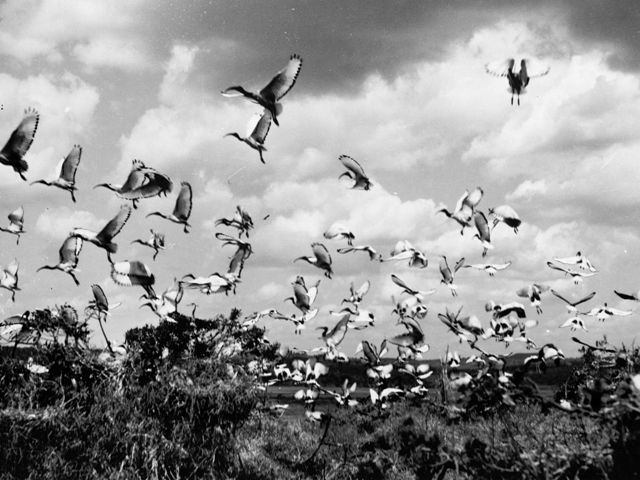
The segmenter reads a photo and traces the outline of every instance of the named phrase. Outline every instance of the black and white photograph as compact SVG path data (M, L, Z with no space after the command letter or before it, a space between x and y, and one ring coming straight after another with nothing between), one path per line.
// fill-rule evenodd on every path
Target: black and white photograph
M640 479L640 3L630 0L501 1L389 0L1 0L0 5L0 479L86 479L392 480Z

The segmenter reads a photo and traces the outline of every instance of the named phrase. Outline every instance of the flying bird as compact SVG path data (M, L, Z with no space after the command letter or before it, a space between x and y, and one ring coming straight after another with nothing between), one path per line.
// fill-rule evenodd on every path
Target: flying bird
M338 253L343 254L360 251L368 253L369 257L371 261L377 261L382 262L383 260L381 254L377 252L374 248L368 245L357 245L359 246L354 246L338 248L337 251Z
M82 152L82 147L76 144L62 161L56 166L57 177L51 180L42 179L32 182L31 185L36 184L43 184L47 186L53 186L69 192L74 203L76 202L75 193L77 189L75 182L76 172L81 160Z
M21 289L18 286L18 272L19 264L16 258L7 266L2 268L0 272L0 288L2 288L11 291L11 298L14 303L15 301L15 293Z
M629 310L624 310L618 309L611 307L605 302L602 306L596 307L585 313L586 315L591 316L595 316L598 320L603 321L613 316L630 316L633 312Z
M578 270L574 270L570 268L559 265L557 265L552 262L548 261L547 264L548 267L562 272L566 275L570 275L572 277L575 284L580 284L583 280L583 278L590 277L597 274L594 272L587 272Z
M574 256L568 257L561 257L563 258L554 257L553 260L559 263L570 265L577 265L580 269L595 273L597 270L592 264L587 257L585 257L579 250Z
M176 200L176 202L172 213L168 215L158 211L152 212L146 215L146 217L153 216L157 216L178 224L183 225L183 229L184 233L189 233L188 229L192 226L188 222L192 209L192 186L187 182L183 181L181 184L181 188Z
M563 328L570 327L571 331L574 331L579 328L585 331L588 331L586 327L585 326L583 319L578 316L573 316L565 321L561 326L560 324L560 328Z
M117 244L112 240L121 231L131 215L132 210L129 205L122 205L117 215L105 225L101 231L97 233L83 228L74 228L70 235L75 237L79 237L84 240L94 244L98 247L106 250L108 261L112 264L111 254L116 253L118 248Z
M399 240L391 251L390 256L382 261L388 262L389 261L396 261L409 260L408 265L410 267L425 268L428 266L428 260L426 257L425 253L417 249L407 240Z
M446 207L440 207L435 213L442 213L449 218L457 222L461 227L460 234L464 235L464 228L470 227L475 209L483 197L483 190L481 187L477 187L470 192L467 189L457 202L453 212L449 211Z
M137 208L137 202L145 198L163 195L165 196L172 191L173 183L169 177L146 165L138 159L132 160L132 168L124 184L120 185L105 183L95 185L94 188L103 187L115 192L118 197L123 199L132 201L133 209Z
M23 159L28 151L34 139L39 122L39 113L34 109L29 107L25 110L23 119L18 126L12 133L9 139L0 152L0 163L12 167L20 176L25 181L27 180L24 174L28 169L28 163Z
M483 247L482 257L486 256L488 249L493 249L494 247L491 243L490 233L491 231L488 224L486 217L483 212L478 211L473 214L473 218L477 231L474 237L480 240Z
M322 330L321 338L324 342L329 350L334 350L343 340L348 330L349 314L346 314L331 328L325 326L315 328L318 330Z
M238 85L229 87L220 93L224 96L229 97L242 96L260 105L269 112L275 124L279 127L278 116L282 111L282 104L278 102L288 93L295 84L302 66L302 58L296 54L292 54L285 68L278 72L264 88L258 92L251 92Z
M303 314L309 311L317 296L320 279L311 287L308 289L302 276L297 276L296 280L292 284L294 292L294 296L286 298L283 301L291 301Z
M229 292L235 293L236 284L241 280L233 274L221 274L216 272L206 277L196 277L192 274L188 274L184 275L180 283L184 288L197 289L202 293L209 295L219 293L225 293L227 296Z
M347 170L338 177L341 178L346 177L354 181L354 183L351 188L354 189L358 189L369 190L373 185L365 173L361 165L356 160L349 156L345 155L340 155L338 159Z
M333 271L332 268L332 259L326 247L321 243L315 242L311 244L313 256L302 256L294 259L294 262L300 260L306 261L308 263L315 266L320 269L324 270L324 275L329 278L332 278Z
M75 274L78 272L77 267L80 253L82 248L83 242L82 238L73 236L69 236L63 243L59 250L59 263L55 265L45 265L37 269L38 272L44 269L53 270L59 270L70 275L77 286L80 284Z
M334 224L327 230L323 234L324 238L328 239L332 239L337 238L346 240L349 246L353 246L352 242L355 238L355 235L346 227L342 225L338 224Z
M174 278L173 284L165 290L160 297L155 297L148 294L144 294L140 297L145 299L146 301L141 304L140 307L147 306L162 320L172 322L176 322L169 316L174 313L177 313L179 304L182 299L184 292L180 283Z
M486 272L492 277L499 271L507 269L513 262L509 261L507 263L501 264L465 264L463 268L472 268Z
M236 132L227 133L225 136L231 136L246 144L257 151L259 155L260 161L264 164L263 152L267 150L264 144L265 141L271 126L272 116L270 112L265 109L262 113L258 113L251 117L248 124L246 136L242 136Z
M441 273L442 279L440 283L444 284L450 289L452 296L457 296L457 287L454 283L454 276L457 271L464 265L464 257L460 258L456 263L452 272L450 268L447 261L446 256L443 255L439 265L439 269Z
M417 290L411 287L402 279L395 274L391 274L391 278L393 282L403 290L403 292L415 297L422 301L425 296L432 295L437 290L433 289L426 291Z
M540 305L541 301L541 295L550 289L549 285L544 285L535 283L525 287L524 287L516 291L516 295L520 297L529 298L531 306L535 307L537 313L540 314L542 313L542 309Z
M20 236L25 233L24 228L24 210L22 206L13 211L8 215L9 223L8 227L0 227L0 231L3 231L11 234L16 235L16 244L19 244Z
M493 208L489 208L488 212L490 217L493 218L493 228L497 227L497 224L501 222L513 229L515 234L517 234L522 221L516 211L511 207L507 205L503 205Z
M577 313L577 306L590 300L596 295L596 292L594 291L576 301L571 301L561 295L555 290L551 289L550 292L565 303L568 313L573 314Z
M96 284L92 284L91 287L93 298L94 299L90 300L86 311L94 312L99 316L105 316L109 315L111 310L113 310L118 307L120 303L114 305L110 305L107 297L104 291L100 285Z
M112 263L111 274L112 280L117 284L123 286L142 286L146 293L152 297L156 297L156 292L152 289L155 282L155 277L147 265L140 261L126 261Z
M347 302L357 306L361 303L364 297L368 292L370 288L370 282L371 281L367 280L356 290L354 284L355 283L351 282L350 287L350 294L349 298L343 299L342 302L343 303Z
M215 238L223 241L223 247L227 245L231 245L236 247L236 252L232 255L227 272L227 274L231 274L235 277L240 278L244 265L245 260L248 259L253 252L251 244L221 232L216 232Z
M507 77L511 94L511 103L513 106L513 99L515 94L517 97L517 104L520 105L520 95L524 94L531 78L543 76L549 73L550 68L542 65L536 66L532 69L527 59L521 59L520 64L520 70L514 72L515 60L511 57L505 62L500 62L486 65L485 70L490 74L502 77Z
M156 232L152 229L150 229L151 235L148 240L139 239L135 239L130 243L138 243L145 246L152 248L154 251L153 260L155 260L160 250L165 250L165 235L162 233Z
M239 230L238 236L240 237L244 234L248 239L249 235L249 230L254 228L253 222L251 217L239 204L236 208L236 211L233 217L229 219L225 218L221 218L215 221L216 226L222 225L229 226L235 228Z

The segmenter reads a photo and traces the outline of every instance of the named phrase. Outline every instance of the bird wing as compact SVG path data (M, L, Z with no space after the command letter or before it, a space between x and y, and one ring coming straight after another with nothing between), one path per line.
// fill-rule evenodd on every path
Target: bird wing
M486 217L483 212L478 211L474 213L473 217L474 219L474 223L481 239L486 241L490 241L490 231Z
M82 248L83 242L82 238L73 236L69 236L63 243L59 250L59 255L60 263L67 263L71 264L75 267L77 265L80 252Z
M12 133L9 139L0 153L6 157L17 155L21 158L24 156L29 149L34 139L39 121L39 114L34 108L29 108L25 110L25 115L19 125Z
M574 306L576 306L580 304L588 301L593 298L596 294L596 292L594 291L592 292L581 299L577 301L572 304Z
M173 187L173 182L169 177L151 168L146 168L140 171L144 176L142 184L136 188L127 191L123 191L120 195L120 197L128 200L137 200L137 199L153 197L162 194L166 194L171 192Z
M328 249L322 243L316 242L311 244L312 250L316 258L327 265L331 265L332 261Z
M463 266L465 262L465 258L463 257L461 257L456 263L454 266L454 272L457 272Z
M23 227L24 217L24 211L23 206L21 206L15 210L8 215L8 218L11 223L17 225L21 228Z
M272 117L269 111L265 109L262 113L257 113L250 119L247 130L247 136L253 139L257 144L263 145L271 127Z
M125 286L132 286L136 285L145 286L150 286L154 284L155 278L148 267L143 263L139 261L125 261L113 263L112 267L111 276L115 283Z
M454 213L460 211L467 198L469 194L468 190L465 190L464 194L460 197L456 203L454 210Z
M99 241L107 243L120 232L131 215L132 209L130 205L122 205L117 215L112 220L108 222L102 230L98 233L96 237Z
M19 262L15 258L4 270L11 275L15 277L17 276L19 266Z
M364 297L368 292L370 288L370 281L366 280L359 288L356 293L360 298Z
M391 278L393 282L405 291L410 294L416 291L408 286L404 280L403 280L394 274L391 274Z
M556 291L554 289L550 289L551 293L555 296L560 299L564 302L569 305L573 305L573 306L577 305L567 299L561 295ZM594 295L592 295L587 298L584 299L579 302L580 303L589 299ZM595 292L592 293L595 294Z
M614 290L614 293L620 297L621 298L627 300L631 300L638 301L639 299L637 295L638 294L628 294L624 293Z
M499 271L503 270L509 267L512 263L511 261L506 262L508 263L500 264L495 264L491 265L493 268Z
M614 308L609 307L608 310L612 315L619 316L627 316L632 314L634 312L627 310L622 310Z
M483 196L483 190L480 186L471 191L462 203L472 208L472 210L476 208Z
M507 76L508 72L513 69L515 62L514 58L510 58L505 61L496 61L485 64L485 71L490 74L496 76L503 77Z
M338 159L343 165L347 169L352 172L358 177L367 177L362 167L356 160L349 156L345 155L340 155Z
M104 291L100 285L96 284L91 284L91 288L97 308L101 310L107 311L109 308L108 300Z
M176 218L186 221L190 216L192 208L192 189L191 185L187 182L182 181L181 184L181 189L178 195L174 209L173 214Z
M128 192L136 189L142 186L145 180L144 168L146 168L143 162L135 158L132 162L132 167L128 176L124 183L120 189L121 192Z
M82 151L82 147L76 144L71 150L62 163L60 169L59 173L59 177L71 183L75 182L75 177L77 169L81 159Z
M549 268L564 272L564 273L572 275L576 272L574 271L548 261L547 264Z
M447 262L446 258L444 258L440 261L439 266L439 268L442 276L445 281L449 282L453 280L453 277L450 269Z
M285 96L294 85L301 69L302 63L302 58L296 54L292 54L286 67L278 72L272 79L260 92L260 96L272 101L276 101Z
M529 298L529 287L522 287L516 291L516 295L519 297Z
M566 264L574 265L578 263L582 257L578 256L573 256L569 257L561 257L563 258L553 257L554 261Z
M531 78L540 77L545 75L549 73L550 67L543 63L536 60L528 59L522 59L522 61L528 77Z

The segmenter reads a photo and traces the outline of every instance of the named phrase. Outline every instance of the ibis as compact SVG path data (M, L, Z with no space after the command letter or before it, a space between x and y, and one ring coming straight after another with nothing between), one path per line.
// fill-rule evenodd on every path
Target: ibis
M542 65L532 69L527 65L531 62L525 59L521 59L520 63L520 67L518 71L514 71L515 63L515 59L510 58L503 62L499 62L485 65L485 69L487 73L501 77L506 77L508 81L511 94L511 105L513 105L514 95L517 96L517 104L520 105L520 96L526 92L526 88L529 84L531 78L543 76L549 73L550 68Z
M334 224L327 230L323 234L324 238L329 239L333 239L337 238L346 240L349 246L353 246L353 240L355 239L355 235L346 227L342 225L338 224Z
M244 234L248 239L249 235L249 230L254 228L253 222L251 217L239 204L236 208L236 211L233 217L229 219L225 218L221 218L215 221L215 226L222 225L229 226L235 228L239 231L238 235L240 238Z
M19 264L16 258L8 266L2 267L2 269L0 272L0 288L2 288L11 291L11 298L14 303L15 301L15 293L21 289L18 286L18 272Z
M95 232L82 228L74 228L69 236L78 237L85 241L92 243L98 247L104 249L107 253L108 262L112 263L111 254L117 253L118 245L112 239L119 234L131 215L132 210L129 205L122 205L116 216L107 223L100 232Z
M43 184L43 185L56 187L69 192L74 203L76 202L75 193L77 189L75 182L76 172L81 160L82 152L82 147L76 143L67 155L59 164L56 169L57 177L51 180L41 179L33 182L30 184Z
M597 270L592 264L588 258L581 253L579 250L574 256L566 257L560 257L562 258L555 257L552 259L556 262L565 264L570 265L577 265L580 269L595 273Z
M20 207L13 211L8 215L9 223L8 227L0 227L0 231L3 231L11 234L16 235L16 244L19 244L20 236L25 233L24 228L24 209L21 205Z
M188 222L192 209L192 186L187 182L183 181L181 184L181 188L176 200L176 201L172 214L167 214L157 211L147 214L146 217L153 216L159 216L162 218L183 226L184 233L189 233L189 229L191 226Z
M69 236L63 243L59 250L59 262L55 265L45 265L37 269L38 272L44 269L53 270L59 270L69 275L78 287L80 284L75 274L78 272L77 267L80 253L82 248L83 242L82 238L73 236Z
M367 252L371 261L377 261L382 262L383 260L382 255L375 250L374 248L368 245L360 245L356 246L352 246L339 248L338 247L337 252L341 254L345 254L353 252Z
M25 181L27 180L24 174L28 169L28 163L23 159L30 148L35 136L39 122L39 113L30 106L25 110L23 118L18 126L12 133L9 139L0 152L0 163L12 167L20 176Z
M515 292L518 297L528 298L538 314L542 314L541 301L541 295L551 288L547 285L534 283L525 287L521 288Z
M333 274L332 265L332 260L327 248L321 243L315 242L311 244L313 256L302 256L294 259L294 262L301 260L315 266L324 271L325 276L331 279Z
M152 248L154 251L153 260L155 260L160 250L165 250L165 235L162 233L156 232L152 229L150 229L151 235L148 240L139 239L135 239L130 243L138 243L145 246Z
M584 278L590 277L596 275L596 272L587 272L578 270L574 270L568 267L563 267L565 266L555 264L549 260L546 264L549 268L560 271L572 277L575 284L580 284Z
M464 267L467 268L473 268L488 273L490 277L494 277L497 272L507 269L512 264L511 260L506 263L500 264L465 264Z
M348 178L354 181L354 182L351 188L356 189L369 190L373 185L365 173L363 168L356 160L349 156L345 155L340 155L338 159L347 170L339 176L340 179L344 177Z
M454 283L454 276L457 271L464 265L464 257L460 258L456 263L453 272L450 268L447 261L446 256L443 255L441 260L439 264L439 268L442 278L441 283L445 285L450 289L452 296L457 296L457 287Z
M590 300L596 295L596 292L594 291L583 297L575 301L571 301L561 295L555 290L551 289L550 292L565 303L568 313L572 314L577 313L577 306Z
M225 135L234 137L258 152L260 160L264 165L265 161L262 153L267 150L264 144L270 128L272 119L271 113L265 109L262 113L258 113L251 117L248 124L246 136L242 136L236 132L232 132Z
M507 205L502 205L497 207L488 209L489 216L493 219L493 228L497 227L497 224L501 222L513 229L516 235L520 226L522 222L519 216L515 210L511 207Z

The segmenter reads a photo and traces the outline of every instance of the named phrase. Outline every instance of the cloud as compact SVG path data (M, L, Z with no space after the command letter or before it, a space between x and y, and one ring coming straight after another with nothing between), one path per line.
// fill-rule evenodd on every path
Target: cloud
M39 215L35 224L37 231L50 238L62 239L66 238L73 229L77 227L87 228L88 229L98 231L107 222L98 218L91 212L79 210L73 210L68 207L56 207L52 208L46 208L44 212Z
M71 56L89 67L109 66L134 70L144 69L150 67L150 54L143 40L147 23L143 22L144 16L144 2L138 0L110 2L110 5L84 2L80 0L68 0L62 5L54 0L7 0L0 9L3 28L0 34L0 53L29 63L41 57L51 63L59 63Z

